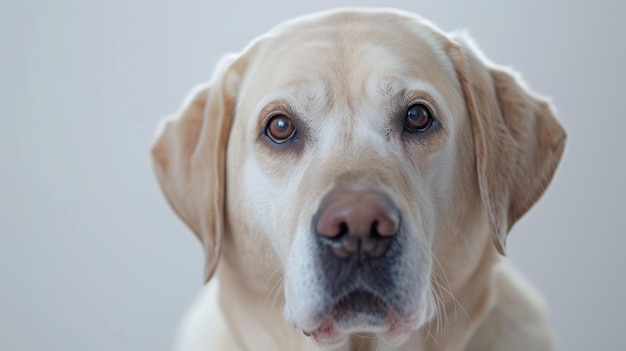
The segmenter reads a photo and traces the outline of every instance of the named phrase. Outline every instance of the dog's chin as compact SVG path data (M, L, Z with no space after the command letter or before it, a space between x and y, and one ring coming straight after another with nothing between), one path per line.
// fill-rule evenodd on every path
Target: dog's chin
M400 345L407 340L411 332L419 327L420 323L415 313L405 313L403 317L387 303L382 299L373 294L366 291L357 290L346 295L328 309L327 313L322 313L317 327L308 331L304 330L305 334L310 335L320 346L331 347L337 347L347 342L350 334L371 334L375 335L387 344L394 346Z

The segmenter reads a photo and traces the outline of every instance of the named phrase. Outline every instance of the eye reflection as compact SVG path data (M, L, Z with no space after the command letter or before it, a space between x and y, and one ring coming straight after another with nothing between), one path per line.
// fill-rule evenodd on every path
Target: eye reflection
M404 128L405 126L405 130L411 133L420 132L424 132L430 128L433 122L433 118L431 112L425 105L421 104L414 104L409 107L406 114Z
M280 114L272 117L268 122L266 128L266 134L273 142L278 143L282 143L291 139L295 136L296 131L292 120L288 116Z

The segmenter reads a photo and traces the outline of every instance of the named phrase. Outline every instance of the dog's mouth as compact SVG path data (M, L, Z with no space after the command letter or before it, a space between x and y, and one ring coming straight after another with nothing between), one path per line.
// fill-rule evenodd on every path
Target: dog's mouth
M326 346L336 346L345 342L350 333L371 333L380 334L381 338L391 344L398 344L406 340L415 323L414 318L408 317L401 318L399 314L382 298L373 293L363 290L354 290L341 298L323 314L318 327L310 331L304 331L304 335L311 336L318 344Z
M341 298L333 309L334 318L337 324L344 324L347 322L353 325L352 321L357 321L361 319L363 322L374 326L380 323L384 318L389 307L382 299L370 292L361 290L356 290Z

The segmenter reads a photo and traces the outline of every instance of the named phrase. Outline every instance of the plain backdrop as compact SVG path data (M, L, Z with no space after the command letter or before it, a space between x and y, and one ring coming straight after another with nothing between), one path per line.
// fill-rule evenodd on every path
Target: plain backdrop
M447 31L466 27L490 59L521 71L532 88L552 97L569 135L565 155L554 180L544 197L516 226L510 236L508 256L546 297L561 350L623 350L626 286L624 268L626 263L625 200L626 163L624 154L625 114L625 2L527 1L387 1L221 1L11 1L4 0L0 7L0 350L169 350L179 321L202 285L202 251L198 242L167 205L152 172L149 150L160 117L175 111L194 84L208 80L221 54L242 49L248 42L281 21L299 15L340 6L392 6L420 13Z

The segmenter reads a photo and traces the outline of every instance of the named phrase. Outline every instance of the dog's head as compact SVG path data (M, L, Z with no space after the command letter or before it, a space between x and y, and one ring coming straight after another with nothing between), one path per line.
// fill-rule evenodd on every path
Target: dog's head
M212 82L194 91L178 116L166 123L153 150L157 176L172 207L202 241L207 255L206 278L211 278L221 253L224 259L251 289L270 295L269 276L284 277L284 313L286 320L324 344L338 344L353 332L372 332L391 343L400 343L409 332L425 324L435 315L437 297L433 285L445 278L448 290L465 283L487 251L504 251L506 236L512 225L538 200L551 179L564 148L565 133L545 100L529 92L513 74L488 62L462 35L447 36L419 17L392 11L340 11L290 21L252 43L243 53L227 58L217 70Z

